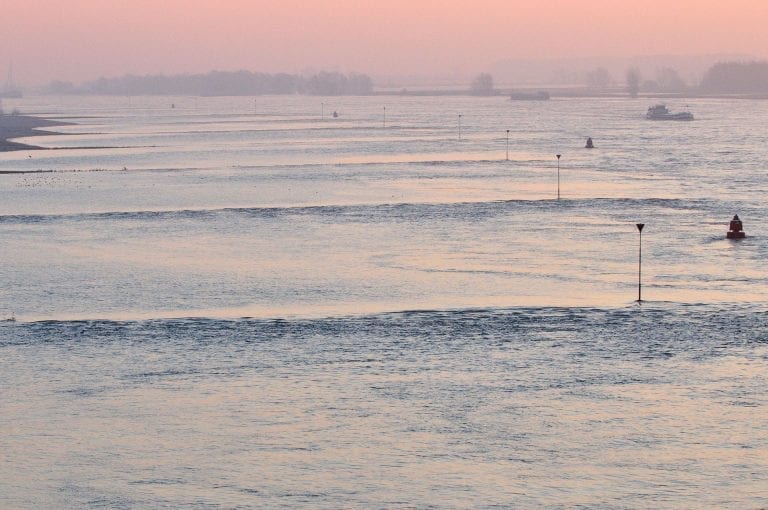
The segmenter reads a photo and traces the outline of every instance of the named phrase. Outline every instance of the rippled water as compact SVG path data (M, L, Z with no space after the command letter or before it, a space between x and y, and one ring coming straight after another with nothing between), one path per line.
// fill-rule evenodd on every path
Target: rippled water
M20 110L76 122L55 135L26 140L50 149L0 154L0 171L43 171L0 175L0 315L18 319L0 325L0 506L11 508L108 507L443 507L768 508L768 347L765 221L766 101L691 100L692 123L660 123L643 120L643 101L611 99L517 103L498 98L289 98L24 98ZM637 305L637 222L643 222L643 303ZM728 220L738 212L749 237L739 242L724 240ZM560 153L561 201L557 197L556 153ZM598 149L581 148L590 135Z

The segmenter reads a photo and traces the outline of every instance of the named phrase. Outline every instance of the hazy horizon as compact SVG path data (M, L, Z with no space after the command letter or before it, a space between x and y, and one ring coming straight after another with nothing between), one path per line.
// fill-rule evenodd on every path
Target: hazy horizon
M55 79L80 82L104 76L192 73L243 69L267 72L299 73L327 69L362 72L378 77L428 76L465 77L488 69L505 60L526 59L610 58L652 55L689 55L734 54L765 58L768 46L768 35L761 25L768 16L768 3L737 0L725 4L713 1L680 1L670 5L659 0L614 2L607 0L553 0L549 2L485 0L471 4L457 0L406 2L401 0L361 3L349 0L285 1L281 2L230 0L225 10L217 3L201 0L167 0L161 8L147 0L104 2L85 0L54 2L43 0L9 0L4 3L0 63L5 71L12 63L15 82L23 86L41 85Z

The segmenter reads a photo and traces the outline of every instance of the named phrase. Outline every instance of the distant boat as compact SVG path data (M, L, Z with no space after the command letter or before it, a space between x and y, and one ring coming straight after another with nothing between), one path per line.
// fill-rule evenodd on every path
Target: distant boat
M537 91L533 92L513 92L510 96L510 100L549 100L550 96L549 92L545 91Z
M689 121L694 120L694 116L688 111L673 113L663 104L658 104L648 108L646 118L650 120L666 120Z

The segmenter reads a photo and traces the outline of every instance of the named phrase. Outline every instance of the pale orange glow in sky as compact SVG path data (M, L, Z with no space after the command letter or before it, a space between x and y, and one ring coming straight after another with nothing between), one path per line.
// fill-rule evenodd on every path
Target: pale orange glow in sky
M507 58L538 58L584 56L689 55L739 53L765 58L768 53L768 0L308 0L3 0L0 15L0 67L4 70L12 61L17 83L42 84L54 78L77 81L126 74L201 72L244 69L269 72L329 69L363 72L376 75L395 75L483 71L490 63Z

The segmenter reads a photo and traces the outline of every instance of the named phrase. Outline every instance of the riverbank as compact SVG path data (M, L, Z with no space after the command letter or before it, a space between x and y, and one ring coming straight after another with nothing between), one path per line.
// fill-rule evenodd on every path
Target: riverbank
M41 131L40 128L54 127L68 124L64 122L54 121L38 117L23 115L9 115L0 115L0 152L31 149L42 149L42 147L14 142L9 140L22 137L41 136L57 133L49 131Z
M523 95L530 95L546 93L552 98L628 98L629 94L625 87L618 87L599 89L583 87L543 87L499 88L495 89L490 93L479 96L467 88L387 88L375 90L371 95L382 96L412 96L435 97L444 96L509 97L516 94ZM636 97L642 99L660 100L671 99L740 99L751 100L768 100L768 94L754 94L738 93L730 94L700 93L693 90L683 92L640 92Z

